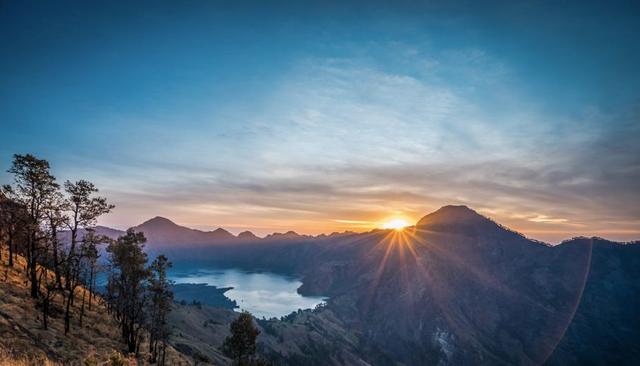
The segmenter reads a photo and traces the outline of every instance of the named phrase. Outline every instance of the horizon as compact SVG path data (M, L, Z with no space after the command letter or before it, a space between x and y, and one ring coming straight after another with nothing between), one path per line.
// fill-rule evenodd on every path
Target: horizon
M248 230L229 230L228 228L211 226L211 227L196 228L187 226L176 221L168 217L160 216L156 216L147 219L137 224L127 225L123 227L112 227L101 225L97 225L107 229L115 229L123 232L131 228L135 228L143 225L155 220L164 220L168 221L172 224L183 228L211 233L215 231L222 230L236 237L243 233L248 232L255 235L257 239L264 239L272 235L293 233L302 236L306 236L315 238L335 234L341 234L348 233L359 234L368 233L376 231L389 231L410 229L416 227L420 220L443 209L451 207L464 208L470 211L494 222L498 225L509 230L514 231L524 236L528 239L542 242L546 244L557 245L562 244L563 242L578 238L589 237L584 235L578 235L566 238L553 242L533 238L509 227L503 225L489 216L483 215L472 208L465 205L445 205L431 212L426 213L415 222L406 222L404 225L397 227L390 226L386 228L383 223L379 226L361 230L350 230L316 233L301 233L294 230L285 230L278 232L269 232L259 233ZM639 242L640 239L622 240L617 240L610 238L595 236L590 237L608 240L617 241L621 243L628 243Z
M211 230L220 227L235 234L248 230L260 236L289 230L308 235L348 231L364 232L393 221L413 223L443 205L464 205L530 238L552 243L578 236L596 236L619 241L640 240L640 130L639 7L631 1L610 6L596 2L542 2L534 4L445 2L385 4L381 2L277 2L267 5L256 2L194 2L188 6L171 2L93 3L73 1L36 6L28 1L4 4L0 22L0 126L0 183L12 183L8 170L13 154L31 153L49 161L58 181L89 179L116 208L99 220L100 225L121 229L159 215L189 228Z

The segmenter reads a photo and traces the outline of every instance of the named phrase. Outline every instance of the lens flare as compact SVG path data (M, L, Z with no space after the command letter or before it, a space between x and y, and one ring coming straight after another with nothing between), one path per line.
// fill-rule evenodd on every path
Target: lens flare
M406 227L410 225L409 224L406 220L402 219L393 219L384 223L383 222L382 228L384 229L388 229L401 230Z

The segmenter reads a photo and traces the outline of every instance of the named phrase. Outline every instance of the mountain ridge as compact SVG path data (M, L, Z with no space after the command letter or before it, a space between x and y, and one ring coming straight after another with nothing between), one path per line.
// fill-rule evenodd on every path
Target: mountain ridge
M179 224L163 216L156 216L137 225L132 228L149 234L147 240L152 244L174 245L179 244L195 244L204 245L227 244L258 241L288 240L295 241L300 240L334 238L343 236L363 234L379 231L387 231L392 229L382 229L376 228L368 231L360 232L349 231L326 233L315 235L300 234L293 230L283 232L274 232L261 237L248 230L243 231L236 235L223 228L208 231L191 228ZM494 232L504 231L503 234L520 236L547 246L555 246L576 237L564 239L557 243L549 243L528 237L521 233L503 225L465 205L445 205L434 211L423 216L412 226L419 230L429 230L465 233L473 235L480 231L489 229ZM114 238L125 233L125 231L101 225L94 227L99 234ZM592 238L596 239L601 237L593 236ZM177 237L178 232L183 236Z

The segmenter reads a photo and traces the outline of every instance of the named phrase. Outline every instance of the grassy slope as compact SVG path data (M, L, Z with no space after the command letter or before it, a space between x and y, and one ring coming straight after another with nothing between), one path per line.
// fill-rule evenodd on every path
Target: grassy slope
M29 285L26 281L25 270L26 260L20 256L12 268L6 265L6 253L3 249L3 257L0 266L0 365L57 364L71 365L80 364L87 358L94 357L100 364L116 351L121 351L125 348L120 339L118 324L107 313L105 308L98 300L94 300L91 311L88 310L88 303L85 303L85 316L83 322L83 327L79 327L79 309L82 299L82 289L77 290L74 306L70 334L64 336L63 307L62 295L57 295L52 304L49 320L49 329L45 331L42 327L41 311L36 307L36 303L29 295ZM183 355L171 348L168 353L170 365L185 365L190 364ZM137 363L141 365L146 358L144 352ZM143 343L141 350L147 350ZM131 360L134 365L136 360Z
M266 320L255 321L260 333L257 339L259 354L273 361L277 365L350 365L367 366L365 362L358 357L358 341L354 334L337 319L331 311L325 310L316 312L309 310L293 314L286 321L274 320ZM170 315L171 336L169 341L175 348L193 357L199 353L217 365L230 365L231 361L221 353L220 348L224 340L229 334L229 324L238 317L238 313L228 309L215 308L209 306L177 305Z

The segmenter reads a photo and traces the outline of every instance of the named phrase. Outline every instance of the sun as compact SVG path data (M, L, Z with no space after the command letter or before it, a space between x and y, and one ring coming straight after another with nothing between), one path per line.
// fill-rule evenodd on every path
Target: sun
M382 228L385 229L392 229L397 230L399 231L408 226L409 226L409 224L406 220L402 219L393 219L391 220L386 222L382 224Z

